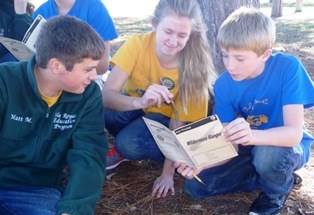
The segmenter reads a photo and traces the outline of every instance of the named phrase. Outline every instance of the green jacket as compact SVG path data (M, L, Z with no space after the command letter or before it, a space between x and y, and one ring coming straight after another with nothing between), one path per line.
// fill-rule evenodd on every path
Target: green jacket
M66 212L72 215L85 215L94 214L95 206L101 195L105 172L105 161L108 148L107 136L104 131L104 122L102 100L100 90L97 84L93 82L88 86L83 94L75 94L63 92L56 104L49 108L40 96L34 75L35 57L27 62L11 62L0 64L0 187L32 186L47 187L54 187L64 191L63 196L58 204L58 214ZM66 165L70 168L70 177L66 187L62 186L64 178L63 171Z
M7 1L3 1L1 0L0 3L0 36L3 36L21 41L23 39L24 35L30 26L32 22L32 18L27 14L25 14L17 15L14 10L14 5ZM0 42L0 58L4 55L9 52Z

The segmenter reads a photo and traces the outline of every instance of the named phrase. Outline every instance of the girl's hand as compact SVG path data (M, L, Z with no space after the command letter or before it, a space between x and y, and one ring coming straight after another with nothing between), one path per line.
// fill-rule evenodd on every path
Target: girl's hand
M14 0L14 5L15 13L18 14L25 14L26 12L26 11L28 0Z
M141 97L139 102L141 106L141 108L147 108L153 106L155 106L160 107L162 102L170 103L173 96L173 95L167 88L167 87L157 84L154 84L149 86L143 96Z
M156 197L158 198L162 197L165 198L170 191L171 195L174 195L175 191L174 187L174 183L173 176L162 175L156 179L154 183L153 188L151 195L152 197Z

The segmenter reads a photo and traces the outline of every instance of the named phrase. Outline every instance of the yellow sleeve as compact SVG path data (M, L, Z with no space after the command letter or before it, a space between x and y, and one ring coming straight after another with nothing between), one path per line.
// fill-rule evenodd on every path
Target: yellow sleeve
M141 52L142 46L138 36L137 35L133 35L118 49L110 61L110 64L113 66L117 65L118 66L123 70L130 76L130 75L134 69L138 60L139 56Z

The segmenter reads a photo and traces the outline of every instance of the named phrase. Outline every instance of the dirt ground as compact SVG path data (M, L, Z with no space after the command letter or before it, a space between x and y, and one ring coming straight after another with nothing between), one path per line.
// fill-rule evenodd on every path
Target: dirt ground
M183 191L183 178L177 174L175 176L175 186L176 192L174 196L162 199L154 199L149 196L154 181L159 175L161 171L161 166L155 163L147 161L140 161L136 162L124 162L115 169L107 173L107 179L104 186L102 200L97 204L96 215L114 214L117 215L132 214L137 215L141 214L176 215L199 215L204 214L208 215L225 214L248 214L249 208L252 202L257 196L259 192L242 193L238 193L208 198L204 200L194 200L187 196ZM304 13L291 13L275 20L277 24L278 39L276 44L275 51L281 51L293 54L299 57L314 81L314 18L313 14L314 8L313 6ZM299 173L303 180L302 184L295 186L291 194L285 204L282 214L314 215L314 155L312 155L311 160ZM128 36L134 33L145 32L151 30L148 19L122 18L114 18L120 37L113 43L112 54L121 45ZM310 132L314 135L314 108L305 111L305 123ZM112 136L109 141L112 142Z

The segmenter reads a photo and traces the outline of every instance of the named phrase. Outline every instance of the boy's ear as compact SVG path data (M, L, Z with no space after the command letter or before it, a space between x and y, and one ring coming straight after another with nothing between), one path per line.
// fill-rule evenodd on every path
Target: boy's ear
M262 58L264 62L267 61L267 60L270 56L272 53L272 49L268 49L262 54Z
M54 58L50 59L48 62L48 66L50 70L53 74L57 74L64 70L64 66L58 59Z

